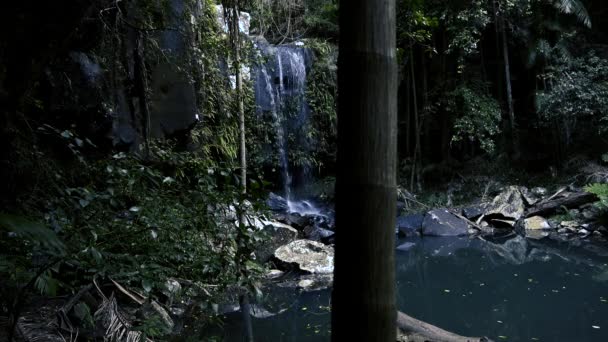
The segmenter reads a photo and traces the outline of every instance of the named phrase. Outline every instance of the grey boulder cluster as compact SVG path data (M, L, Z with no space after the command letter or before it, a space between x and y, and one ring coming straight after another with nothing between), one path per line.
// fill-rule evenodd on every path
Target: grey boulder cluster
M581 238L592 237L603 240L608 233L608 229L602 225L600 218L601 211L593 204L598 200L594 195L572 187L565 187L550 195L546 189L540 187L529 189L522 186L508 186L490 201L460 209L451 209L445 208L435 209L422 213L397 217L397 230L399 234L407 236L459 236L483 234L490 235L518 232L530 238L542 238L551 235L557 235L563 238Z

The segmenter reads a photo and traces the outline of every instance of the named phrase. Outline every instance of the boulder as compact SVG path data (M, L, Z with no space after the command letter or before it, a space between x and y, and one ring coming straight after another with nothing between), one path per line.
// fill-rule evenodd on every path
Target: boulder
M465 218L472 220L477 218L484 214L486 212L488 205L487 203L483 203L481 204L469 207L463 209L461 213Z
M258 259L263 262L269 261L276 249L297 239L298 235L298 231L294 228L288 225L282 223L271 221L265 221L265 227L261 230L269 235L270 239L262 246L259 247L255 254Z
M284 220L283 222L287 224L292 226L297 229L302 229L311 224L311 218L306 216L303 216L297 213L289 213L284 215L282 218Z
M310 240L323 242L326 241L335 234L333 231L317 227L318 226L309 226L305 228L304 229L304 233L306 238Z
M452 214L446 209L436 209L428 212L425 216L422 223L422 229L421 231L422 235L431 236L462 236L468 234L469 224L464 220Z
M334 262L334 249L321 243L310 240L296 240L275 250L274 255L275 259L281 264L286 265L292 265L305 272L317 274L325 274L333 272Z
M525 207L524 197L521 188L516 186L511 186L495 197L486 212L486 217L496 217L509 220L510 221L517 221L524 215Z
M279 212L283 212L287 211L288 208L287 201L282 197L273 193L270 193L268 198L266 202L267 206L273 211Z
M532 216L534 217L526 218L523 223L525 229L528 230L543 230L550 229L552 228L549 222L544 218L540 216Z
M532 206L538 202L543 198L534 192L524 187L519 187L519 189L525 201L527 206Z
M396 221L397 231L407 236L418 233L421 229L424 218L424 214L417 214L402 216L397 217Z

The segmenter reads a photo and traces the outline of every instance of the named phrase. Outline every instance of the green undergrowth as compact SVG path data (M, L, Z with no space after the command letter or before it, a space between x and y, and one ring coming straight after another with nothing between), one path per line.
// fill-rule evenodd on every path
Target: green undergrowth
M62 161L48 149L37 146L30 163L35 166L31 171L38 184L18 193L18 199L0 213L0 276L0 316L15 316L30 295L39 294L46 296L71 295L94 280L102 284L113 280L152 299L164 299L165 283L170 278L188 280L208 287L197 293L202 303L214 303L228 287L247 288L254 293L259 293L259 280L264 268L253 260L250 253L264 240L264 236L236 223L238 203L243 200L236 176L238 170L228 165L219 165L193 152L176 152L170 143L151 144L149 155L118 152L99 159L88 158L97 147L68 130L60 132L49 126L42 129L59 144L64 144L69 151ZM261 199L265 182L252 176L250 180L247 211L264 211Z

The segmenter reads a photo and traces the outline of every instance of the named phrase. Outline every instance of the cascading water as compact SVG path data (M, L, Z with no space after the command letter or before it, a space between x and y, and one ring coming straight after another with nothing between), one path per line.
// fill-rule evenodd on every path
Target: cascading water
M304 128L308 123L309 117L309 109L305 99L307 68L310 60L307 49L296 45L281 45L276 47L268 46L264 47L258 46L269 57L268 62L259 66L258 71L256 89L256 101L259 111L270 113L275 131L276 145L281 172L287 211L299 213L303 215L321 215L320 210L311 202L294 198L293 189L293 173L290 167L288 138L292 137L289 142L295 143L300 151L310 150L310 143ZM305 178L308 168L304 166L300 172L301 178ZM304 182L300 178L300 183Z

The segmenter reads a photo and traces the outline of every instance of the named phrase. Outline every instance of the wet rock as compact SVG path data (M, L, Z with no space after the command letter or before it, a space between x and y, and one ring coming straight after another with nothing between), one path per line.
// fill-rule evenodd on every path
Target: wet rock
M274 257L278 260L280 264L294 266L301 270L306 272L324 274L333 272L334 252L333 248L318 242L309 240L296 240L275 250Z
M267 221L265 227L261 230L269 235L270 239L262 246L255 253L258 259L263 262L269 261L276 249L297 239L298 235L298 231L294 228L288 225L282 223L271 221Z
M321 228L314 226L309 226L305 228L304 229L304 233L306 238L310 240L323 242L328 240L328 239L336 234L333 231Z
M311 224L311 218L307 216L303 216L297 213L288 213L283 216L284 221L283 222L287 224L292 226L297 229L303 229L307 226Z
M546 188L542 187L535 187L531 189L531 193L536 196L541 197L543 197L547 195L548 194L548 190Z
M519 189L525 201L526 206L532 206L541 200L541 197L537 195L533 192L524 187L520 187Z
M413 248L416 244L412 242L405 242L401 244L395 248L400 251L408 251Z
M287 211L288 208L287 201L282 197L271 192L266 202L267 206L273 211L279 212L283 212Z
M590 233L589 231L583 228L584 229L580 229L578 232L578 234L583 235L589 235Z
M280 270L274 269L272 269L267 272L266 277L268 279L275 279L280 277L284 275L284 272Z
M560 226L569 230L576 230L580 225L578 222L574 221L562 221L561 223L560 221Z
M300 279L297 285L297 288L301 289L306 292L325 290L331 287L333 283L333 274L324 274L320 275L305 276Z
M534 217L526 218L523 223L524 227L524 229L529 230L543 230L550 229L552 228L549 222L544 218L540 216L532 216Z
M428 212L425 216L422 223L422 235L431 236L462 236L468 234L469 225L466 221L459 218L451 213L446 209L437 209Z
M486 212L486 216L492 216L505 219L517 221L524 215L525 207L524 198L520 187L515 186L511 186L494 198L487 211Z
M534 230L526 230L525 233L526 238L537 240L540 240L545 238L549 236L551 233L545 230L540 229L536 229Z
M399 232L406 236L409 236L415 234L421 230L424 218L424 214L412 214L414 215L401 216L397 217L396 222L397 228Z
M485 204L480 204L475 206L469 207L463 209L461 215L470 220L476 219L477 218L484 214L485 214L488 205L484 203Z

